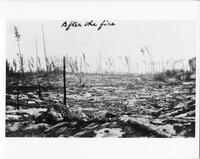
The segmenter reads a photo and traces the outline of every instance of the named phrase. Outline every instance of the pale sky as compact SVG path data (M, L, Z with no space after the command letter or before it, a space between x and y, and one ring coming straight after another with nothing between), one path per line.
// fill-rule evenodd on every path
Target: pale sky
M66 54L72 57L80 57L83 52L86 56L86 59L91 68L96 69L96 64L97 58L101 53L103 68L105 64L104 60L108 57L112 57L115 62L116 68L117 70L122 71L124 66L122 58L125 56L129 57L131 61L131 70L134 70L135 62L141 63L145 60L149 60L149 56L143 57L140 48L144 46L148 47L153 60L154 61L166 61L170 59L187 59L195 56L195 21L152 21L148 20L142 21L111 21L116 23L116 26L104 27L97 32L97 28L92 27L72 28L66 32L60 25L65 21L51 20L47 21L29 20L9 20L7 27L7 58L10 60L17 57L17 53L18 49L16 40L14 36L13 26L16 25L19 29L21 36L20 44L22 53L26 59L32 57L36 58L35 40L35 36L37 36L37 43L40 57L44 62L44 54L42 36L41 23L44 27L46 44L47 56L56 56L61 57ZM88 20L82 21L76 20L82 23ZM95 22L99 23L102 21L97 21Z

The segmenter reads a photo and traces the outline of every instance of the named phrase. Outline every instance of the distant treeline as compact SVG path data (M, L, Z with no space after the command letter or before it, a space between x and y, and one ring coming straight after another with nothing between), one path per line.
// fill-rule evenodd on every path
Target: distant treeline
M139 62L134 60L127 56L119 56L118 61L114 60L111 56L102 59L100 52L96 60L96 67L89 64L86 58L86 54L82 53L80 57L74 56L76 57L71 57L67 55L65 56L66 68L65 70L70 73L96 73L103 74L101 73L117 74L146 73L154 73L161 72L169 70L179 70L195 72L196 68L196 58L175 60L174 59L168 60L164 62L154 61L150 50L148 46L142 46L138 52L141 57ZM18 48L17 57L10 61L6 60L6 71L7 75L29 73L33 73L37 72L38 73L42 72L53 73L58 73L62 72L63 68L63 58L55 57L49 57L47 53L45 38L45 29L42 23L41 25L45 60L45 67L41 64L41 60L38 54L37 38L35 34L35 42L36 54L35 58L31 57L25 61L22 51L21 53L20 39L21 41L21 35L17 26L14 26L14 37L16 40ZM117 67L121 67L121 70L117 69Z
M32 57L29 59L25 61L23 57L24 56L19 56L19 58L18 59L14 59L11 61L6 60L6 73L9 74L23 73L28 72L28 73L41 72L57 73L61 73L63 69L63 62L62 58L56 58L54 57L46 58L46 67L41 66L41 60L38 56L37 60ZM108 73L112 74L119 73L115 68L115 61L110 57L105 60L104 63L106 67L103 68L102 65L101 57L100 56L97 60L96 71L90 71L90 67L91 67L86 60L86 55L82 52L82 56L78 58L77 56L73 57L66 56L66 71L69 73ZM184 63L180 60L176 61L174 60L168 61L164 63L148 62L144 62L144 69L145 69L143 73L153 73L160 72L168 70L182 70L194 72L196 71L196 57L192 58L187 61L188 65L187 69ZM123 74L137 73L141 73L139 70L137 63L136 64L134 70L136 71L132 72L130 67L134 67L131 64L131 60L126 56L124 56L124 60L125 66L124 72L119 72ZM159 65L159 70L158 68Z

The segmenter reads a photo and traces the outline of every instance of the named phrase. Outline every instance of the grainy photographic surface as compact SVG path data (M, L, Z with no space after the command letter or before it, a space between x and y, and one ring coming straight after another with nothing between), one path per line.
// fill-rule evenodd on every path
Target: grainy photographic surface
M149 20L139 21L130 20L124 21L102 20L9 20L7 24L6 86L6 137L102 137L137 138L141 137L158 138L185 137L195 137L195 103L196 85L195 87L196 73L195 40L195 25L193 21L153 21Z

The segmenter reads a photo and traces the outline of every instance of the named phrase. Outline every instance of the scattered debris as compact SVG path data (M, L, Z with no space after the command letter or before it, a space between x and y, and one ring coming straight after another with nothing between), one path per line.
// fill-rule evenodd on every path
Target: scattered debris
M13 82L13 79L7 79L6 92L6 136L62 137L171 137L195 137L195 75L191 75L189 79L185 80L179 80L172 77L165 80L157 80L151 76L139 75L135 76L111 75L84 75L84 87L80 80L80 76L73 75L67 75L66 98L67 105L63 105L63 93L62 76L55 78L49 76L51 85L47 85L43 77L39 78L42 99L38 94L38 87L35 80L32 76L23 79L23 85L20 86L20 92L18 101L16 93L18 88L17 82Z

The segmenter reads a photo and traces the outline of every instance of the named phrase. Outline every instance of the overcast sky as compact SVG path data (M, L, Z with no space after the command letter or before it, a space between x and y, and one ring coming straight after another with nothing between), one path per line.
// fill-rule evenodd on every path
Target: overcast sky
M103 27L98 31L96 27L92 27L72 28L67 31L63 28L60 27L64 21L52 20L48 21L28 20L9 20L7 27L7 58L10 60L17 57L17 53L18 49L16 40L14 36L13 26L16 25L19 29L21 36L20 44L21 46L21 51L25 58L36 57L35 40L35 36L37 37L39 54L40 58L44 61L44 52L43 48L41 24L43 24L44 28L46 44L47 56L62 56L66 54L73 57L75 56L79 57L83 52L86 56L87 62L92 66L96 66L97 57L101 54L103 60L108 57L112 57L116 63L120 63L120 57L128 56L132 62L140 62L144 60L141 51L141 47L146 46L149 50L152 57L153 61L166 61L170 59L183 59L195 56L195 23L192 21L152 21L148 20L142 21L110 21L115 23L115 26ZM101 21L95 21L97 24L101 23ZM87 20L78 22L85 23ZM148 60L147 54L145 59ZM122 67L118 65L117 67ZM103 66L104 62L102 62Z

